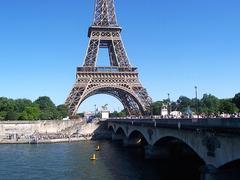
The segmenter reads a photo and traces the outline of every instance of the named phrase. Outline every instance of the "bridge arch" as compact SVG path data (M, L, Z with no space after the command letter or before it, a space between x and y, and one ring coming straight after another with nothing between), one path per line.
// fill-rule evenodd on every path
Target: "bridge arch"
M108 128L108 129L110 132L114 132L114 129L112 125L111 124Z
M170 136L166 136L158 139L158 140L152 145L156 147L165 146L165 145L171 147L169 148L173 150L178 152L176 153L186 153L194 156L201 161L204 162L204 161L199 153L189 144L183 139L179 137Z
M140 131L136 130L135 130L131 132L128 137L129 140L134 140L140 144L141 145L147 145L148 143L147 139L144 134Z
M240 166L240 158L238 159L232 160L232 161L225 164L219 167L218 169L222 170L226 170L234 168L236 169L237 167L239 170Z
M206 164L204 160L200 157L199 153L194 150L191 146L182 139L172 136L166 136L159 139L154 143L153 147L155 151L156 153L157 151L155 158L160 159L168 159L168 161L170 161L173 168L176 168L183 173L185 178L188 179L188 177L194 177L194 179L199 179L199 170L204 167L205 167Z
M201 159L206 161L206 148L207 147L203 146L203 137L202 137L197 134L193 133L190 131L181 131L173 129L159 128L158 128L155 133L156 137L155 135L153 140L152 145L155 145L161 141L175 140L176 141L180 143L181 141L181 145L185 147L189 147L187 149L194 151L191 153L194 153Z
M122 127L118 127L118 128L115 133L118 135L122 135L126 136L126 134L123 128Z

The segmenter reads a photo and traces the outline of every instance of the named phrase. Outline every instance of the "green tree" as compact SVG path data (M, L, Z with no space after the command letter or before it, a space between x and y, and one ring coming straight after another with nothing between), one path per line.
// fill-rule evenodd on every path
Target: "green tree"
M15 109L14 110L18 112L22 112L28 107L32 106L32 101L27 99L19 99L15 100Z
M59 115L59 114L55 105L49 97L45 96L41 97L39 97L34 103L34 104L38 105L40 109L40 113L39 118L42 120L51 120L58 119Z
M31 100L25 99L18 99L16 100L15 101L15 107L14 111L18 113L19 115L19 120L36 120L40 117L39 116L40 111L38 105L34 105Z
M0 111L6 111L4 112L14 111L15 109L15 101L14 100L3 97L1 97L0 100Z
M5 119L6 120L18 120L19 116L16 112L12 111L8 111L10 112L7 112Z
M111 113L110 112L110 117L123 117L127 116L127 114L125 110L123 110L119 112L115 111Z
M191 99L187 98L189 97L184 96L180 96L178 100L177 101L177 110L183 112L185 112L189 106L190 108L192 104Z
M152 102L151 108L153 116L154 115L161 115L161 111L162 105L163 104L162 101L157 101L153 103Z
M57 108L55 106L55 105L49 97L45 96L41 97L39 97L35 102L34 100L34 104L37 104L39 106L40 110L48 110Z
M6 118L7 112L3 111L0 111L0 121L7 119Z
M123 117L127 116L127 113L125 109L124 109L120 112L119 113L119 117Z
M66 106L60 104L57 108L55 105L48 96L43 96L43 97L39 97L34 103L30 100L26 99L15 99L17 100L9 99L4 97L0 97L0 120L39 120L37 119L46 120L51 120L65 117L68 115L68 111Z
M220 100L219 110L222 114L223 113L233 114L238 111L238 109L234 103L233 104L232 99L222 99L223 100Z
M239 110L240 110L240 93L238 93L234 96L233 101L235 105L236 105Z
M4 97L1 97L0 100L0 119L3 120L16 120L18 119L18 115L16 111L15 110L16 104L15 106L15 101L13 99L9 99Z
M40 114L40 110L38 106L34 105L33 105L29 107L25 107L27 108L22 112L25 113L27 114L27 120L35 120L39 119Z
M59 105L58 104L57 109L59 116L60 119L67 117L69 114L67 106L63 105Z
M219 109L219 99L216 97L210 94L204 94L202 99L201 100L201 108L202 112L208 115L217 114Z
M178 106L177 102L171 102L171 110L173 111L177 111Z
M110 113L110 117L119 117L119 113L117 111L113 111L115 112Z
M18 120L28 120L28 115L26 111L22 111L24 112L20 113Z
M41 111L39 117L40 120L51 120L52 118L52 112L45 111Z

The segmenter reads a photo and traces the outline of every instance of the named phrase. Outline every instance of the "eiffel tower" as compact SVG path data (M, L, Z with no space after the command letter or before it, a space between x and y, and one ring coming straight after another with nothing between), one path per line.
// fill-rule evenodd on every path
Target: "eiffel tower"
M149 96L146 90L140 83L138 76L137 68L131 66L121 38L121 27L117 23L114 4L114 0L95 0L94 22L88 31L88 37L90 38L83 66L77 68L76 81L65 103L68 107L71 115L76 115L78 109L82 102L91 96L98 94L105 94L110 95L118 99L123 105L128 115L133 115L137 116L144 115L149 113L152 100ZM100 67L96 66L99 48L108 48L110 65L109 67Z

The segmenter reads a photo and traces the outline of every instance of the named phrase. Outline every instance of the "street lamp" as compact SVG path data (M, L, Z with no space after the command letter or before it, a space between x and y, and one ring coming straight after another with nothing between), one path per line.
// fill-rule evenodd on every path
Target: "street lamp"
M96 104L94 106L94 115L96 116L97 111Z
M152 119L153 117L153 103L150 108L151 110L151 115L150 113Z
M169 108L168 106L169 114L170 116L171 110L171 106L170 93L168 93L168 104Z
M195 95L196 105L195 103L196 113L198 117L198 90L196 85L195 88Z

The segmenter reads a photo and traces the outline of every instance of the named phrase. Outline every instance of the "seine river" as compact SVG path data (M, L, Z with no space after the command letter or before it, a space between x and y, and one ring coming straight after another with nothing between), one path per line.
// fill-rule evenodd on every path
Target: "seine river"
M158 180L182 179L186 180L189 179L197 180L199 177L194 170L191 164L188 165L181 160L177 161L163 160L144 160L143 154L141 149L131 148L125 148L118 144L106 141L90 141L88 142L69 143L59 144L17 145L0 145L0 179L60 179L107 180ZM96 152L97 160L95 161L90 161L90 157L95 151L95 147L99 144L102 151Z

